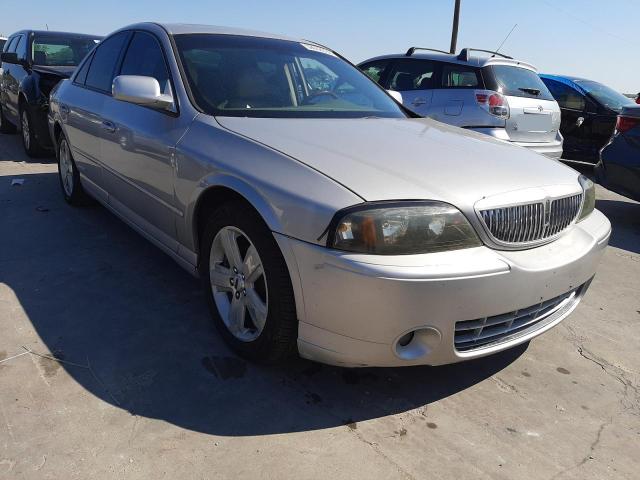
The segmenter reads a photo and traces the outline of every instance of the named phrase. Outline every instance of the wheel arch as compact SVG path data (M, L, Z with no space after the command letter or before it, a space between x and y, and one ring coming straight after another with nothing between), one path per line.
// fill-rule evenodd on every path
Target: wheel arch
M206 179L201 183L187 209L186 220L195 254L199 255L200 245L200 239L206 223L206 214L218 205L234 199L244 202L256 211L272 232L282 232L280 221L273 208L265 198L253 187L239 178L228 175L217 175Z

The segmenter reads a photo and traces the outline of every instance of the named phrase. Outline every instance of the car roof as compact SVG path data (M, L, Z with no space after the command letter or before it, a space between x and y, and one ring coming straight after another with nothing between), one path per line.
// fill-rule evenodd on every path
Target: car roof
M513 59L496 56L489 56L469 55L468 60L460 59L458 54L453 54L433 52L416 52L408 56L406 53L398 54L391 54L374 57L359 63L359 65L373 61L388 59L398 59L405 58L430 60L442 62L453 63L478 67L483 67L489 65L508 65L520 67L538 72L537 69L531 64Z
M581 93L586 94L587 92L580 84L580 82L592 82L599 83L592 80L580 77L572 76L559 75L549 74L540 74L540 76L543 80L546 79L553 80L558 82L569 86L581 92Z
M297 39L282 35L259 31L231 27L207 25L196 24L176 23L147 22L131 25L118 30L123 30L139 28L148 28L154 26L159 26L163 29L170 35L193 34L208 34L229 35L246 36L277 39L300 42L303 41L310 42L307 40Z
M98 35L87 34L75 32L54 31L44 30L35 30L25 29L12 33L11 36L19 34L40 34L44 35L48 34L55 35L67 35L80 36L92 38L102 38L102 36Z

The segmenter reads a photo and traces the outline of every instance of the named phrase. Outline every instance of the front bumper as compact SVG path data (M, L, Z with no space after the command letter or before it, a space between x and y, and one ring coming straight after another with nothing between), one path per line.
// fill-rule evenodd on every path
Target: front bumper
M275 234L292 273L299 319L298 351L305 358L325 363L344 366L372 366L441 365L484 356L523 343L556 325L575 308L593 276L610 234L610 223L602 213L596 212L572 228L556 241L536 248L518 251L498 251L483 247L434 254L401 256L382 256L360 255L332 250ZM502 343L460 352L454 347L455 323L510 313L536 305L577 289L572 302L564 307L550 320L506 338ZM421 343L418 349L401 349L398 342L407 332L416 331Z
M550 158L555 159L561 159L563 152L563 136L558 132L555 139L550 142L516 142L511 140L505 128L485 127L475 127L470 129L493 137L494 138L505 141L511 144L523 147Z

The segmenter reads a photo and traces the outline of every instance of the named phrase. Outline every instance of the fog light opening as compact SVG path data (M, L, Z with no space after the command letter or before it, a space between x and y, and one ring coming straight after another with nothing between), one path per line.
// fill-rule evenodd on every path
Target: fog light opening
M402 347L405 347L413 340L414 336L414 332L412 331L402 336L398 341L398 345Z
M439 331L432 327L424 327L402 334L396 341L394 345L395 354L400 358L406 360L415 360L428 355L437 347L441 340L441 335Z

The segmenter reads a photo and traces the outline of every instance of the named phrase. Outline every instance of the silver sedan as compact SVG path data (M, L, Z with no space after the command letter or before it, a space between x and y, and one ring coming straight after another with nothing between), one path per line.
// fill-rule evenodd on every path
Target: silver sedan
M527 341L557 324L575 308L586 291L610 235L610 222L595 208L594 183L567 167L522 148L412 114L335 52L319 44L260 33L202 26L142 23L115 31L90 53L71 78L60 83L51 94L49 124L56 147L63 195L70 204L82 204L90 197L103 204L199 278L220 334L239 354L261 361L281 360L295 354L321 362L349 366L393 366L452 363L493 353Z

